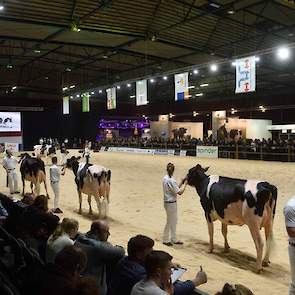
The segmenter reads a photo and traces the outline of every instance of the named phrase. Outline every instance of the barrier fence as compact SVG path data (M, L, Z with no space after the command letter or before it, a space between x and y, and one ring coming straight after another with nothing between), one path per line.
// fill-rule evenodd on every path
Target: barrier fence
M192 156L208 158L225 158L238 159L259 160L272 161L295 162L295 149L289 146L287 147L265 147L261 146L257 147L235 145L229 146L227 145L211 146L184 144L151 143L147 145L133 143L117 144L112 142L107 144L107 142L99 147L99 150L113 152L122 152L142 154L172 155L181 156Z

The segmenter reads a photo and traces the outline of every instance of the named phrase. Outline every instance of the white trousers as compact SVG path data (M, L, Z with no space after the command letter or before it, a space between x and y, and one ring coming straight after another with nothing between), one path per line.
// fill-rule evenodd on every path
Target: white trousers
M67 160L67 154L65 153L61 153L61 163L60 163L62 166L66 164Z
M17 174L15 170L16 169L9 171L8 174L8 184L10 191L10 193L14 193L14 192L18 191L18 179Z
M164 203L164 207L166 211L167 218L166 223L164 230L163 237L163 242L167 243L168 242L177 242L176 230L177 220L177 204L176 202L174 203Z
M59 208L59 182L51 182L51 186L54 193L54 209Z
M289 295L295 295L295 246L289 245L288 249L289 255L290 264L291 280L289 288Z

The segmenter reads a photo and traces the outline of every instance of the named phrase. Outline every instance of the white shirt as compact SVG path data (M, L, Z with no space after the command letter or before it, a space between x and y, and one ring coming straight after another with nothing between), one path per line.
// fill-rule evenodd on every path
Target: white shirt
M85 147L84 151L84 155L85 157L90 155L90 151L88 147Z
M59 167L58 166L54 164L54 166L53 164L50 168L50 181L53 182L59 182L60 180L60 176L61 172Z
M295 227L295 196L294 196L287 202L284 208L284 212L285 220L286 227ZM295 238L288 237L290 242L295 242Z
M5 156L2 163L3 167L6 169L12 170L15 169L18 162L16 158L13 156L10 157L6 156Z
M168 295L168 293L163 290L158 286L156 284L154 281L150 280L143 279L134 285L131 292L131 295Z
M67 246L71 246L74 245L74 241L70 239L69 235L64 233L64 234L58 237L57 239L53 240L52 241L52 237L50 237L47 243L46 252L46 261L47 263L51 262L54 263L55 258L57 254Z
M173 177L169 177L169 175L165 175L163 179L163 188L164 198L164 202L175 202L177 198L177 194L180 190L180 189L176 181Z

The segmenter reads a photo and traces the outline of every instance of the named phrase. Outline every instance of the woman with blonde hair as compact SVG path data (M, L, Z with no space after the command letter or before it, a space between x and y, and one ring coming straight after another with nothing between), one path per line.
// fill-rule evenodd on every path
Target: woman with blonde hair
M77 234L79 226L78 221L74 219L68 218L64 218L50 238L48 240L46 250L46 261L47 263L52 262L53 264L56 256L64 247L73 245L74 243L73 239L74 239Z

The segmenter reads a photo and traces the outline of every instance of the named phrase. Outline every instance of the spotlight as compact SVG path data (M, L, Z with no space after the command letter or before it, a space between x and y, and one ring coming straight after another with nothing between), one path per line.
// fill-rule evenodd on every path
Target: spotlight
M72 89L75 88L75 85L72 85L68 88Z
M12 89L13 90L17 89L17 86L13 86Z
M194 96L199 97L203 96L203 93L198 93Z
M153 83L156 81L152 78L151 80L150 78L150 82Z
M117 89L120 89L121 88L120 85L117 85Z
M8 69L12 69L13 67L14 66L10 63L6 65L7 70Z
M278 47L277 53L277 57L281 60L287 60L290 56L290 49L287 47L280 47L279 49Z
M99 93L102 93L102 90L100 88Z
M68 90L68 87L63 87L62 91L63 90L64 91ZM70 86L70 88L71 88L71 87Z
M195 111L193 111L193 115L195 118L198 114L199 116L199 113Z
M232 62L231 65L235 67L236 66L236 62Z
M135 98L135 95L130 95L130 98Z
M164 75L163 80L167 80L168 78L169 77L165 76Z
M207 83L202 83L204 84L200 84L200 87L208 87L210 85Z
M235 11L231 9L232 10L228 10L227 13L231 15L235 13Z
M129 84L128 82L127 87L130 88L131 86L130 82Z
M96 92L91 92L91 95L94 95L95 93Z
M101 56L105 59L107 59L109 57L106 55Z
M174 118L172 117L176 116L171 113L169 113L169 118Z
M66 70L66 72L71 72L71 68L67 67Z
M71 99L73 99L73 96L70 96Z
M0 11L3 11L5 7L4 6L3 4L0 4Z
M81 96L78 94L75 96L78 98Z
M188 85L188 89L194 89L196 87L193 85L189 86Z
M36 49L35 48L34 53L40 54L41 52L41 50L40 49Z
M216 64L212 64L211 66L210 64L210 69L212 72L216 72L218 68Z
M198 74L200 72L196 69L194 69L193 72L193 74Z
M255 56L255 61L258 62L260 61L260 57L259 56Z

